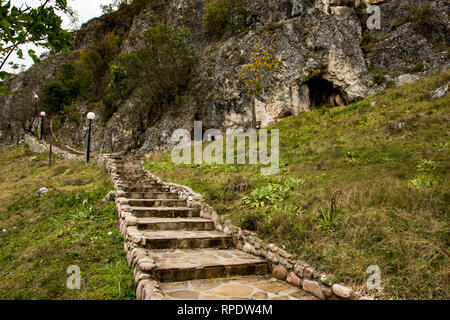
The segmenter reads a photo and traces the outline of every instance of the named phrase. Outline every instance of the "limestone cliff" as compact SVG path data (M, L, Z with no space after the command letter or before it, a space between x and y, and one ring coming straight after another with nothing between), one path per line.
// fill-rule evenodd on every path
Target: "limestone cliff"
M285 117L309 110L312 105L326 103L333 105L345 104L362 98L383 88L391 78L406 73L425 73L448 65L448 25L449 2L443 1L407 0L403 1L297 0L250 0L248 9L253 13L245 27L238 33L217 39L209 37L202 26L204 0L170 0L158 8L158 17L167 24L190 28L191 40L198 54L194 77L180 99L181 103L164 111L160 119L139 119L135 111L142 102L138 95L131 95L110 118L98 122L93 131L94 150L104 152L137 149L143 152L168 147L171 134L177 127L192 130L194 120L203 120L204 129L215 128L223 130L250 127L252 120L251 100L238 77L241 66L249 62L253 46L258 43L262 48L273 48L277 57L281 60L281 67L269 89L256 99L256 118L265 127ZM21 138L21 126L12 115L20 109L32 114L37 104L31 99L35 92L39 96L46 83L57 74L62 64L71 57L64 54L55 54L10 80L9 86L16 94L0 99L0 140L14 142ZM120 29L125 34L120 49L121 53L130 52L141 46L144 33L154 21L153 9L146 8L125 23L115 13L92 20L75 33L74 55L112 30ZM57 128L53 125L53 132L61 142L75 147L84 145L87 125L82 120L78 124L54 119L62 124ZM369 30L366 25L367 16L365 9L365 2L377 4L381 10L381 30ZM438 24L437 28L421 28L421 18L410 9L428 5L427 14ZM78 98L76 102L77 111L82 119L93 106L92 100Z

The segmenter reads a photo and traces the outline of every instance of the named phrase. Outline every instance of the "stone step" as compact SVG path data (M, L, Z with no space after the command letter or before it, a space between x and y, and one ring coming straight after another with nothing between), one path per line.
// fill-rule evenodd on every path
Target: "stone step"
M154 185L152 184L158 185L162 185L159 183L157 183L149 177L142 177L139 179L133 179L121 180L126 182L122 182L118 185L127 187L128 186L133 186L150 185Z
M187 300L256 300L318 300L317 298L297 287L275 278L272 278L268 275L262 275L254 276L250 275L248 276L238 276L225 278L203 279L192 280L180 282L165 282L160 284L160 289L163 293L166 300L178 300L182 299Z
M123 180L135 180L142 179L144 175L144 173L115 173Z
M211 249L194 250L184 249L176 250L154 250L148 251L148 255L154 260L156 266L151 272L156 279L162 282L167 282L184 281L198 279L223 278L234 276L255 275L265 275L269 273L269 266L266 261L238 250L234 249L223 250Z
M213 221L207 219L199 218L139 218L137 221L137 228L140 230L152 231L175 230L205 230L209 231L214 230L214 225Z
M176 207L130 207L132 213L138 218L150 217L169 218L175 218L179 217L181 218L196 217L200 217L200 208Z
M211 248L225 249L228 248L233 247L233 238L230 236L224 233L216 231L178 230L166 230L164 231L143 231L142 235L145 239L145 248L154 250L161 249L188 249Z
M179 197L178 193L172 192L124 192L123 196L121 197L132 199L178 199Z
M166 187L158 186L152 187L148 186L144 187L135 186L131 187L122 187L122 190L126 192L166 192L170 192L170 188Z
M164 185L160 183L152 182L148 182L144 183L121 183L117 184L117 187L120 188L127 188L140 187L147 188L164 187Z
M123 203L133 207L187 207L187 202L186 200L176 199L128 199L123 202Z
M122 167L124 166L116 166L116 167L112 169L117 172L140 172L144 171L142 167L134 166Z
M121 168L125 168L142 169L142 164L140 163L122 163L120 164L115 164L116 168L121 169Z
M120 175L123 174L137 174L141 175L145 173L144 172L141 167L140 169L118 169L114 170L115 173Z

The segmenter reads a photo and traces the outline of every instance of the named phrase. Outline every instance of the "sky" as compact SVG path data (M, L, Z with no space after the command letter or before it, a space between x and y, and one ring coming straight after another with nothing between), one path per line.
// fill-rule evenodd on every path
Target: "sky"
M76 13L78 17L78 20L76 24L78 28L84 23L95 17L101 16L102 12L100 6L106 4L110 4L113 0L68 0L69 5ZM9 61L13 61L17 63L26 65L20 70L13 70L8 67L5 67L5 71L12 72L16 73L26 69L33 64L31 59L25 54L24 55L25 60L18 59L16 55L11 56ZM37 6L40 1L38 0L12 0L11 4L19 7L25 3L31 6ZM46 50L32 45L24 45L20 48L22 48L23 52L26 53L29 49L34 49L37 53L38 56ZM62 16L63 20L63 27L69 29L73 29L74 25L71 25L71 20L66 16Z

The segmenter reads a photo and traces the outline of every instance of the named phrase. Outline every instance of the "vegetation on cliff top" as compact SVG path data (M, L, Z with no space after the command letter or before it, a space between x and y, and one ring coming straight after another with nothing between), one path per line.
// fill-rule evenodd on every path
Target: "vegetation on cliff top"
M366 270L371 264L380 266L383 291L375 294L381 297L435 299L449 299L449 189L449 116L450 94L438 99L431 99L431 91L450 81L450 72L446 71L411 84L390 88L384 92L347 106L331 108L324 107L281 121L272 128L280 129L280 171L277 175L262 177L258 166L206 164L173 165L167 152L152 153L144 167L167 181L187 185L203 195L222 217L256 232L268 242L273 242L283 246L303 260L325 272L333 274L338 280L359 287L364 293L367 277Z

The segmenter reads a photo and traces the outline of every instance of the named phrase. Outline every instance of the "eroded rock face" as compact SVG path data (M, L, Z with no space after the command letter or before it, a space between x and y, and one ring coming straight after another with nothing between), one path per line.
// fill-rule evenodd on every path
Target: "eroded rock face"
M187 27L192 31L191 41L196 47L199 59L191 85L181 99L182 103L165 111L159 119L141 119L136 110L143 103L137 95L131 95L106 123L95 123L93 130L93 151L107 152L137 149L143 152L171 147L170 137L174 130L182 128L192 131L195 119L203 121L203 129L217 128L224 132L228 129L248 129L252 122L252 101L238 77L241 66L250 62L250 54L257 43L263 49L275 48L275 54L281 61L281 67L266 92L256 98L255 111L257 119L263 127L275 123L283 118L309 110L313 105L325 102L331 105L342 105L362 98L383 88L374 84L370 73L374 71L394 72L398 74L410 73L417 65L423 65L424 70L432 70L448 63L448 54L440 52L433 46L431 39L442 39L442 31L448 31L448 19L449 5L447 1L406 0L402 1L377 0L365 1L341 0L275 0L265 1L251 0L249 8L254 13L243 33L217 40L209 39L202 26L204 0L173 0L163 8L167 23L176 27ZM32 105L29 92L40 94L45 84L55 76L64 60L58 55L53 55L42 63L40 68L34 67L14 78L11 83L17 95L0 100L1 111L0 126L2 141L8 141L9 132L20 132L11 130L8 116L12 105ZM141 46L144 34L152 22L152 11L148 8L137 14L126 31L120 53L130 52ZM76 33L75 51L86 47L113 29L112 18L101 17L90 21ZM408 21L411 6L421 6L429 3L432 17L445 22L430 35L421 33L415 21ZM61 142L74 146L81 146L85 143L87 132L87 123L82 121L77 125L66 123L56 134ZM364 20L354 7L365 3L379 5L382 13L382 30L368 30ZM359 45L367 33L376 38L370 51L364 54ZM78 99L76 104L82 120L92 108L92 103Z

